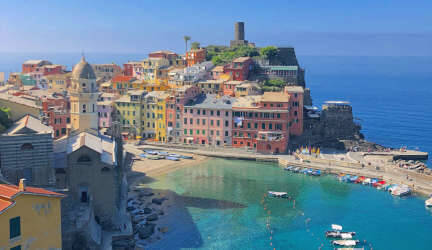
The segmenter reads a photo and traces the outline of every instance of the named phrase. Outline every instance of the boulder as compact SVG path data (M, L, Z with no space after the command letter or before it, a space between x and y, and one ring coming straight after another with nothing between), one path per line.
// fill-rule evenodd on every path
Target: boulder
M153 209L146 207L143 209L144 213L145 214L149 214L153 211L151 210Z
M138 231L139 237L142 239L146 239L150 237L154 232L155 230L155 226L157 225L150 223L147 224L141 227Z
M161 205L165 200L165 198L161 197L163 198L154 198L152 199L152 203L154 203L158 205Z
M131 211L135 210L135 207L131 206L129 206L125 209L130 212Z
M147 217L147 221L153 221L158 220L158 215L156 214L152 214Z

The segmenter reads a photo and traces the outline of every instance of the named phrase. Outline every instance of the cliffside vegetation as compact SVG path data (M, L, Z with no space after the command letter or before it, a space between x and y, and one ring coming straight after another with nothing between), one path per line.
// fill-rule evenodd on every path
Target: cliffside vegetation
M10 119L10 110L11 109L7 108L0 107L0 133L2 133L12 125L12 121Z

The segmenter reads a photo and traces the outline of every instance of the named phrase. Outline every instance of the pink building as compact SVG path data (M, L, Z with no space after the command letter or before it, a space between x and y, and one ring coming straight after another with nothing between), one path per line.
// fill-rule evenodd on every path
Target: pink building
M303 107L304 91L302 87L300 86L286 86L283 93L287 93L290 97L290 134L298 136L302 134L303 132Z
M232 103L235 98L228 96L224 96L220 97L216 95L200 95L193 103L184 106L183 115L183 133L182 135L183 143L208 145L217 146L225 146L223 145L231 146L232 116Z
M98 124L99 128L107 128L111 127L113 118L112 119L112 115L114 112L114 104L113 106L114 101L118 98L118 96L112 93L102 93L98 100L97 104L98 116Z
M185 86L171 90L170 95L167 100L166 115L167 125L166 123L167 131L167 136L169 143L174 141L178 142L182 142L181 139L183 128L182 116L183 116L184 105L192 101L200 94L200 90L197 86L189 85L190 86Z

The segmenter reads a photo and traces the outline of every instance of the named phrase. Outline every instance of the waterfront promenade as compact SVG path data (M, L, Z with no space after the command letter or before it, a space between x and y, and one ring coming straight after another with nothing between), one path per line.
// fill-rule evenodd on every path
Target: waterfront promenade
M276 162L282 167L290 165L309 168L320 169L330 174L336 174L343 173L382 179L390 183L409 185L414 192L423 195L430 195L432 192L432 176L415 172L415 171L397 167L395 163L388 157L398 157L397 152L382 154L374 154L362 152L331 152L321 153L319 157L299 154L293 155L270 155L260 154L242 149L226 148L190 147L190 146L167 144L159 144L153 143L144 145L136 146L132 144L126 144L125 149L134 154L142 153L141 149L150 148L152 149L173 151L181 153L186 153L210 157L216 157L232 159ZM411 155L416 153L412 150ZM369 155L373 155L372 159Z

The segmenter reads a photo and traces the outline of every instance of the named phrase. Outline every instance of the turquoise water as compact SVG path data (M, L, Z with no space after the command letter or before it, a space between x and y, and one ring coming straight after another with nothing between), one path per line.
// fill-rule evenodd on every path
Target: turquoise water
M334 249L324 235L332 223L343 225L345 230L357 232L357 239L366 240L365 249L400 249L431 249L432 213L424 208L424 200L414 196L403 198L392 197L389 193L361 185L341 183L333 176L314 177L286 172L274 164L216 159L197 166L181 169L160 178L149 184L151 188L175 191L180 197L203 200L201 202L185 205L185 213L179 219L184 225L189 224L193 226L185 226L183 234L180 226L175 233L182 236L182 243L168 237L165 242L172 240L174 245L165 245L164 248L181 249L197 248L202 249L302 249ZM268 190L286 191L296 203L287 199L262 198ZM271 222L267 229L267 221Z

